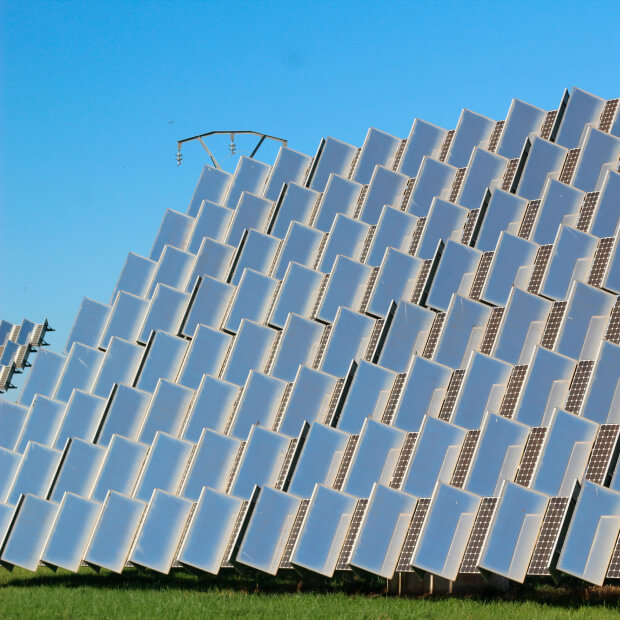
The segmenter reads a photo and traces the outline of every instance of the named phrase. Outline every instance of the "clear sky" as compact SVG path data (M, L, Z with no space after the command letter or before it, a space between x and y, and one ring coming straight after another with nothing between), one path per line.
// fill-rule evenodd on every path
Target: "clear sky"
M405 138L416 116L453 129L463 106L497 119L504 118L513 96L550 110L558 106L563 90L574 85L606 98L620 96L620 0L562 2L321 2L216 2L53 2L0 0L0 317L14 322L47 319L59 331L50 337L53 349L61 351L83 296L107 302L128 252L148 253L166 207L185 211L206 155L196 143L185 146L183 166L175 166L176 140L214 129L255 129L287 138L290 147L313 155L322 136L330 135L360 146L370 125ZM226 156L225 143L216 155Z

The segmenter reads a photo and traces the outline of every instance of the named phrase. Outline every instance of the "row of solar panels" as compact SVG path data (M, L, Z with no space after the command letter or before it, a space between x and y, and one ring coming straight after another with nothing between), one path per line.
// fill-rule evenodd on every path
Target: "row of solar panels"
M82 562L120 572L127 563L167 573L175 564L214 573L238 563L272 574L293 566L326 576L353 568L392 579L395 572L427 571L448 579L485 570L522 582L529 575L553 575L556 569L596 583L620 576L620 550L613 525L620 503L620 476L614 475L609 489L596 483L606 482L617 454L620 425L597 425L558 410L548 429L527 427L500 416L488 414L480 431L469 431L433 417L426 417L419 433L410 433L367 419L358 436L321 424L305 425L298 438L290 438L255 425L245 442L204 428L197 444L158 431L150 446L114 434L107 448L77 439L69 440L63 452L31 442L22 457L12 462L3 454L1 490L7 501L0 505L1 562L34 570L40 562L76 571ZM544 442L545 448L535 475L533 465ZM561 480L562 487L555 496L540 490L555 488ZM574 480L583 476L583 489Z
M36 324L24 318L21 324L13 324L5 320L0 320L0 394L13 387L11 381L15 373L21 373L31 365L29 358L32 353L36 353L39 347L48 345L44 338L48 331L55 331L48 325L47 318L42 324Z
M465 110L454 133L416 121L406 142L371 129L361 150L328 138L313 160L283 148L273 168L242 158L234 176L205 167L187 215L167 211L149 259L130 254L110 305L84 300L64 355L41 353L18 405L0 409L0 428L11 428L2 455L14 465L4 480L7 528L1 561L35 568L40 559L53 565L81 523L82 538L72 547L72 568L82 561L119 570L126 560L166 572L174 562L213 571L234 561L270 572L293 565L327 575L350 566L385 576L415 568L453 579L457 574L487 570L519 580L528 574L550 574L576 495L573 480L584 479L583 498L594 483L612 485L610 500L587 516L588 524L608 523L616 485L612 479L617 453L618 318L615 256L618 192L617 105L576 90L551 114L515 100L505 122L496 123ZM116 487L98 466L73 465L75 471L91 472L89 481L58 486L70 450L85 442L75 439L60 453L68 437L82 437L124 470L135 471L111 449L125 442L144 454L153 441L141 475ZM611 526L597 542L608 556L603 572L591 573L593 563L606 561L583 551L594 540L578 531L569 550L581 549L580 563L561 559L559 569L591 581L613 576L615 537ZM217 455L229 449L219 466L198 466L197 454ZM192 498L184 495L189 472L196 472ZM114 539L109 528L120 520L129 526ZM168 457L159 443L177 446Z

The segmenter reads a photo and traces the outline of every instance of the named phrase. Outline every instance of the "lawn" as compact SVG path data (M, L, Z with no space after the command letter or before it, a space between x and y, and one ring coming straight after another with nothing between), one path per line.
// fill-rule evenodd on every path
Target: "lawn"
M542 586L531 588L515 587L505 594L492 596L430 596L411 598L387 597L381 581L362 582L351 578L328 581L301 581L292 574L281 578L233 574L214 577L181 573L166 577L129 570L119 576L105 572L97 574L89 569L83 569L77 574L41 568L35 574L19 569L10 572L0 568L0 618L91 618L96 617L119 618L178 618L239 616L266 617L421 618L527 618L531 620L541 617L556 618L617 617L620 610L618 589L596 589Z

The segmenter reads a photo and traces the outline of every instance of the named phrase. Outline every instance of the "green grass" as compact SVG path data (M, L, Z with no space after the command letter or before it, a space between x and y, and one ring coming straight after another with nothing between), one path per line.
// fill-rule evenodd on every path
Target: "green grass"
M620 600L617 588L597 588L539 586L535 588L516 587L503 594L480 596L428 596L401 598L385 595L384 583L379 580L364 582L351 578L328 581L301 581L293 575L277 579L265 577L232 574L213 577L180 573L166 577L129 570L119 576L105 572L98 574L83 568L78 574L40 569L34 574L18 568L11 573L0 568L0 618L124 618L265 617L315 618L322 617L359 618L523 618L554 618L619 617Z

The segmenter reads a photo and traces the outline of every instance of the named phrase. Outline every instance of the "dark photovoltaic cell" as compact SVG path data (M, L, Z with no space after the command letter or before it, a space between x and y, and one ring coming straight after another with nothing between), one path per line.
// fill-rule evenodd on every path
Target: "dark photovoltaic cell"
M468 431L463 442L450 484L457 488L463 488L466 478L468 474L481 432L479 429Z
M452 415L453 410L458 397L465 373L465 369L457 369L453 371L446 393L446 394L439 413L438 418L444 421L449 421Z
M254 500L250 499L251 500L244 500L235 523L235 525L227 546L222 563L222 568L233 568L232 560L241 537L243 527L249 517L249 511Z
M449 199L450 202L456 202L463 180L467 171L467 168L459 168L456 173L454 179Z
M412 257L416 253L422 234L424 230L427 218L425 217L420 217L417 222L412 237L408 252Z
M499 415L509 418L513 417L516 405L520 396L526 374L528 369L528 365L515 365L512 370L499 411Z
M273 429L275 432L279 431L280 426L289 401L292 390L294 383L288 383L284 391L283 396L274 420Z
M553 249L553 244L540 246L537 252L529 283L527 289L529 293L538 294L540 289L541 284L544 277L551 253Z
M620 535L616 542L614 550L612 554L609 566L606 575L607 579L620 579Z
M318 248L315 262L312 268L316 271L320 265L323 254L329 238L329 233L325 233L322 238Z
M382 418L382 423L389 425L392 423L393 417L402 392L403 387L408 373L400 373L396 375L392 389L388 398Z
M355 544L368 503L368 499L362 498L357 501L351 520L335 569L338 570L350 570L349 563L354 544Z
M593 215L594 215L600 192L594 191L595 192L590 192L585 195L583 203L580 210L578 222L576 226L577 230L585 232L589 230Z
M332 427L336 421L334 419L340 404L341 407L342 402L343 392L346 382L346 378L339 378L336 383L334 389L328 408L327 413L325 417L324 424Z
M278 351L281 340L284 332L280 330L276 334L274 338L273 344L270 351L269 356L264 368L264 374L268 374L271 372L276 355Z
M397 572L412 572L411 562L430 504L431 498L420 498L417 503L409 527L399 558L396 569Z
M277 268L282 252L285 246L284 240L279 242L276 252L275 252L269 268L267 272L270 277L273 277ZM232 302L232 297L231 300Z
M540 344L543 347L552 350L555 344L560 327L562 323L567 305L567 301L556 301L553 305L548 317Z
M605 339L615 344L620 344L620 295L616 300L614 307L611 313L609 323L605 335Z
M557 110L552 110L547 112L545 119L541 128L540 137L546 140L549 140L552 131L554 127L557 114Z
M319 309L323 300L330 278L330 274L328 273L323 276L319 287L316 295L316 299L315 304L311 313L311 318L316 318Z
M515 183L515 176L517 172L520 160L519 158L514 158L509 161L506 168L502 181L501 189L505 191L511 191Z
M355 155L352 160L347 178L350 179L352 178L360 156L362 149L358 148Z
M479 574L477 567L480 556L496 507L498 498L494 497L482 499L475 519L459 571L462 574Z
M292 569L293 567L290 561L294 547L296 543L310 503L310 499L305 498L301 500L293 525L286 543L280 564L280 568L285 569Z
M616 424L605 424L600 426L592 449L584 475L584 479L599 485L604 486L609 484L618 455L618 451L620 447L620 425Z
M381 337L386 321L381 318L380 319L376 319L364 357L365 361L374 362L377 355Z
M405 474L409 466L418 435L418 432L410 432L405 439L402 446L397 463L394 469L393 475L389 485L390 487L399 490L403 482Z
M480 352L485 354L490 355L493 348L504 313L505 308L501 307L494 307L491 312L480 348Z
M570 184L572 180L575 170L576 166L581 150L580 148L575 148L570 150L567 154L564 164L559 176L559 181L566 184Z
M230 414L225 427L224 434L228 435L229 434L234 421L237 410L244 391L244 387L241 387L235 400L232 406ZM238 457L241 458L243 445L241 445ZM233 473L236 472L236 467L239 463L235 461L235 468L233 468ZM231 476L231 484L233 476Z
M225 492L229 494L231 489L238 470L246 447L246 442L242 441L239 446L233 465L231 469Z
M334 490L341 491L347 474L359 439L359 435L351 435L348 441L343 454L340 465L333 484Z
M369 185L363 185L360 191L360 193L357 201L355 210L353 216L354 219L358 219L362 209L368 191Z
M570 384L568 397L564 408L569 412L578 415L587 389L595 362L592 360L582 360L577 364Z
M588 280L588 284L600 288L602 284L610 257L614 246L614 237L604 237L598 243L594 256L591 269Z
M515 476L514 482L528 488L541 455L541 450L544 443L547 431L547 427L536 427L531 429L526 442L519 467Z
M475 300L479 300L486 281L486 280L493 257L495 251L487 251L481 256L479 264L470 289L469 297Z
M552 565L554 553L558 546L560 533L566 520L570 501L569 497L553 497L549 501L541 527L539 536L532 555L527 573L528 575L549 576Z
M422 355L425 359L432 359L440 336L443 325L445 321L446 313L442 312L437 312L430 329L428 337Z
M394 158L394 161L392 165L392 170L395 171L397 170L403 155L405 149L407 145L407 139L402 139L399 146Z
M323 197L323 192L319 192L317 196L315 203L311 212L310 217L308 221L308 225L312 226L315 222Z
M319 345L317 352L316 357L313 364L313 369L318 369L321 363L328 342L332 327L331 325L326 325L322 336Z
M286 484L287 480L290 476L291 470L291 466L293 465L296 453L298 449L299 440L297 438L293 438L290 442L280 471L274 487L277 490L286 491Z
M365 262L369 252L374 236L376 232L376 225L372 225L369 229L365 239L360 257L360 262L364 263Z
M540 199L530 200L527 206L523 216L518 234L518 236L525 239L529 239L530 237L535 220L541 203Z
M359 308L359 313L365 313L376 282L380 267L373 267L373 268L369 276L365 291Z
M426 285L433 263L433 259L428 259L423 262L422 268L421 267L416 281L410 303L419 304L425 289Z
M446 135L440 151L439 161L444 162L446 158L453 139L454 138L455 130L449 130Z
M400 211L406 211L410 198L414 188L415 182L415 178L410 178L407 182L403 195L400 207Z
M496 122L495 126L489 140L488 150L493 153L496 151L503 129L505 123L504 119Z
M612 99L607 101L604 108L599 121L598 130L608 133L612 126L616 113L618 106L619 99Z
M282 287L282 282L281 280L277 282L275 287L269 309L266 315L267 319L265 323L270 324L273 311L278 299L281 287Z
M480 208L470 210L468 215L464 226L462 235L461 239L461 243L465 245L470 245L471 240L480 214Z

